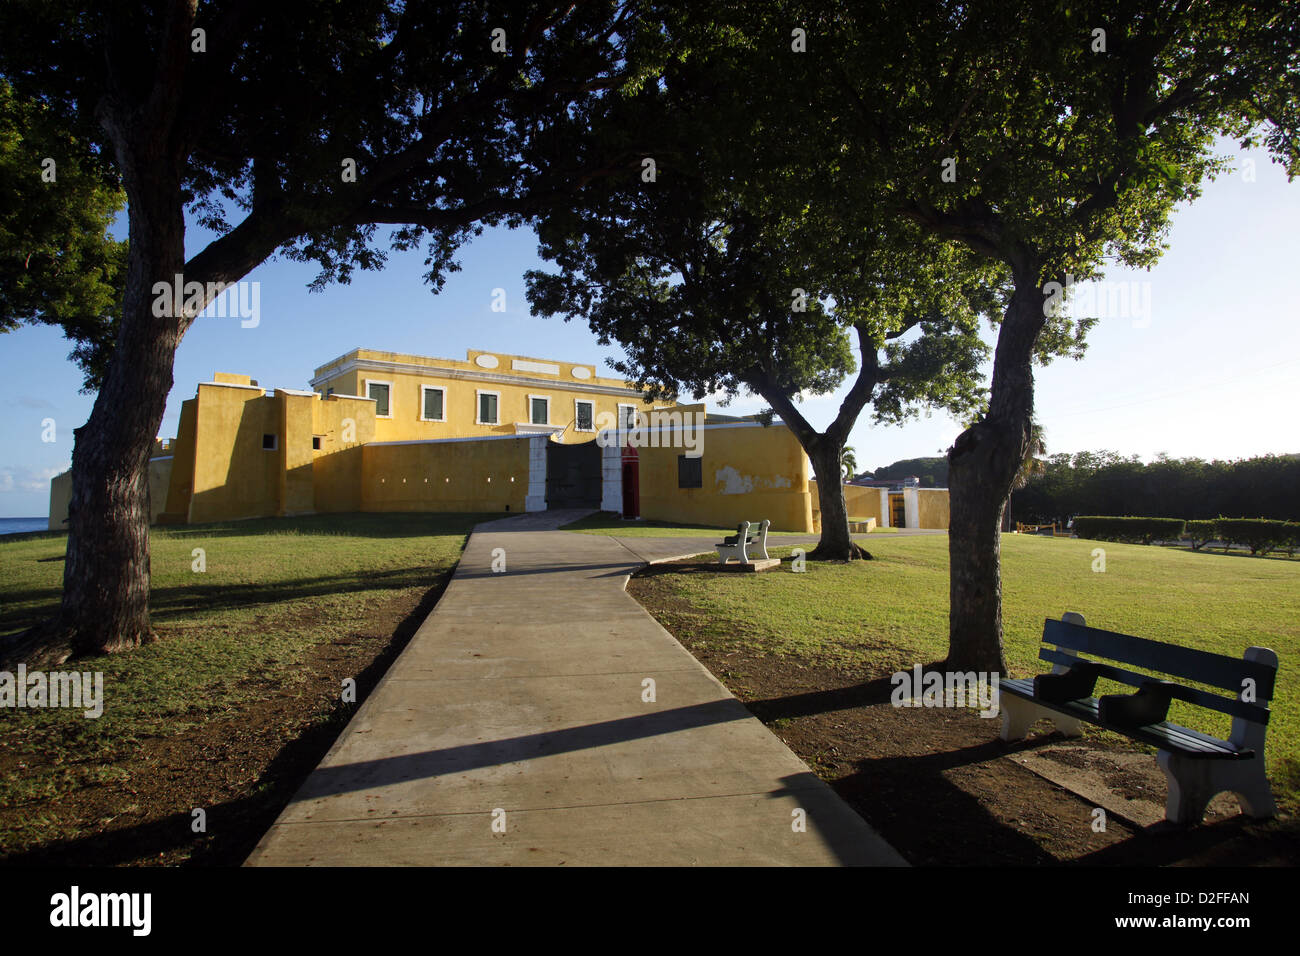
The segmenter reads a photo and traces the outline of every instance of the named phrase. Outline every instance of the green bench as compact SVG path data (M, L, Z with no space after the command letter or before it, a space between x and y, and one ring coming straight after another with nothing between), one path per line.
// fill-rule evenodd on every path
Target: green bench
M1248 816L1263 818L1275 816L1276 809L1265 772L1265 737L1278 667L1278 655L1268 648L1252 647L1237 658L1088 627L1081 614L1066 613L1061 621L1045 620L1039 658L1053 664L1052 674L1064 674L1078 661L1088 662L1100 677L1138 688L1153 681L1164 680L1163 690L1175 699L1233 717L1227 741L1167 720L1134 728L1102 720L1095 697L1053 703L1035 695L1034 679L1000 679L1002 727L1001 740L1021 740L1038 719L1049 719L1065 736L1079 736L1084 723L1094 724L1157 748L1157 760L1168 781L1166 816L1171 823L1199 824L1210 800L1219 792L1234 792ZM1228 697L1177 682L1190 681L1235 693ZM1130 666L1154 673L1139 673Z

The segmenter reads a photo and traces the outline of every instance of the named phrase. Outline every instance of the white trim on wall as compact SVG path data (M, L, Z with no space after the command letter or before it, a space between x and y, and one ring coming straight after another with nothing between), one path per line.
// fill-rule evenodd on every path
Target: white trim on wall
M363 380L363 391L366 397L376 401L376 418L391 419L394 417L395 404L395 390L392 381L388 380L370 379L368 378ZM382 415L378 413L377 399L373 398L369 393L371 384L384 385L388 387L388 414Z
M445 423L447 411L447 391L446 386L420 385L420 421ZM425 397L425 393L429 390L435 390L442 393L442 417L438 418L429 418L425 417L426 402Z
M499 425L502 417L501 400L501 392L481 389L476 389L475 392L476 397L475 402L475 425ZM496 421L488 422L482 420L481 415L482 410L481 395L493 395L496 399Z
M455 368L437 365L428 365L354 358L340 365L324 367L309 383L314 387L332 381L352 371L370 371L405 374L497 384L522 386L544 384L551 390L575 391L606 396L637 397L641 395L636 389L600 384L593 381L571 382L560 378L550 381L524 375Z

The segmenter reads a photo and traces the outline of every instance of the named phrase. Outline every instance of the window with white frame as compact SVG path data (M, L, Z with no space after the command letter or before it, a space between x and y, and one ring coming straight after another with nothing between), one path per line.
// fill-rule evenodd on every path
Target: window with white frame
M366 379L365 383L366 389L365 396L376 401L376 418L392 418L391 404L392 382Z
M499 406L500 392L477 390L476 424L485 424L494 425L499 424Z
M575 399L575 431L590 432L594 431L594 402L585 400Z
M445 389L441 387L429 386L421 386L421 420L431 422L445 422Z
M637 410L635 405L618 404L618 426L620 430L631 430L635 428L637 423Z
M550 425L550 398L546 396L529 395L530 423L534 425Z

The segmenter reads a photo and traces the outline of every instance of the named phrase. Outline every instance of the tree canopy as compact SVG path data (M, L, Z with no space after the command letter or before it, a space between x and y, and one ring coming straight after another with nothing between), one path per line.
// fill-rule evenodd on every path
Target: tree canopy
M390 250L424 249L426 278L436 292L454 268L456 248L488 224L514 225L630 158L605 155L592 167L579 167L558 150L552 130L586 100L642 83L653 73L662 46L651 3L548 3L290 0L259 4L243 0L126 0L105 4L13 0L0 7L0 75L23 103L40 103L119 179L126 196L128 239L118 329L90 419L75 438L63 600L59 617L23 640L48 658L129 648L150 639L147 462L172 381L175 350L197 315L218 292L276 253L320 266L317 284L348 281L356 269L380 269ZM210 292L156 310L154 285L178 275ZM218 237L186 256L186 213ZM40 164L28 143L18 165Z
M113 239L108 231L126 202L117 174L102 154L90 149L90 137L71 120L40 101L21 99L7 82L0 78L0 207L8 211L0 219L0 333L34 322L60 326L75 346L71 356L83 370L87 390L96 388L103 377L120 313L127 243Z
M612 366L657 396L760 395L778 412L812 458L822 497L823 537L819 557L848 556L847 518L826 497L838 493L842 447L860 411L870 402L878 421L901 421L926 405L968 414L980 406L979 365L987 352L978 334L979 316L996 308L997 294L970 255L932 240L900 221L892 232L864 230L862 218L847 220L822 199L831 182L798 148L790 133L797 113L775 93L785 66L781 57L758 53L740 60L731 44L704 51L693 39L691 56L670 62L660 83L619 101L596 100L577 122L593 133L592 148L617 151L631 130L653 127L666 142L662 151L643 160L640 168L590 184L572 205L540 214L540 250L560 271L528 273L529 299L537 313L585 320L603 343L618 341L627 356ZM820 433L797 407L797 396L826 394L858 373L831 424ZM747 89L765 101L757 110Z

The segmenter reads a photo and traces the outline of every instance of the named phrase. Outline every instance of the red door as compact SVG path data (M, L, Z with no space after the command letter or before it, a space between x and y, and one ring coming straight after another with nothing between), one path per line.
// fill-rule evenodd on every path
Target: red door
M622 469L623 518L628 519L633 519L639 516L639 467L637 449L632 447L623 448Z

